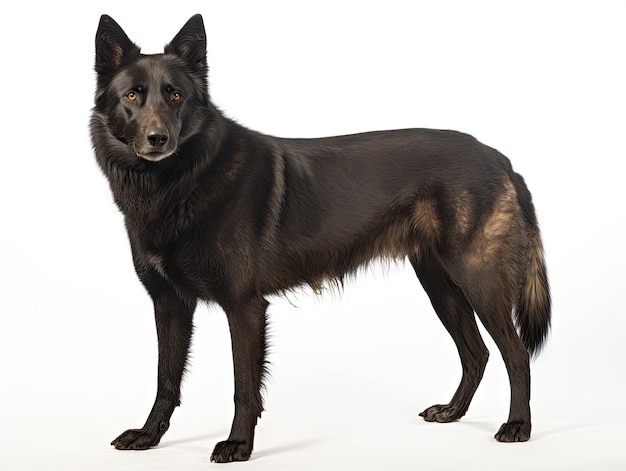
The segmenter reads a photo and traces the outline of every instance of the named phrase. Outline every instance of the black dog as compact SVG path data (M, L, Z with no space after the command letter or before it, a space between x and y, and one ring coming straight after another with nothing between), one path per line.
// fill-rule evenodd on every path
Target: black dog
M111 18L102 15L96 37L97 89L90 130L97 160L108 180L116 203L124 215L136 271L154 303L159 348L158 389L154 405L143 428L124 432L111 443L118 449L146 449L158 444L179 401L180 387L192 331L192 317L198 300L217 302L227 314L232 340L235 386L235 414L229 438L216 446L210 459L219 463L250 458L256 422L263 409L261 391L266 365L266 296L305 284L319 290L326 282L340 282L364 264L377 258L409 259L436 312L456 343L463 367L462 381L449 404L431 406L421 414L426 421L449 422L463 417L482 377L488 354L476 325L475 312L502 353L510 377L511 399L509 418L495 436L502 442L528 441L531 432L529 355L537 353L547 337L550 321L550 298L542 246L531 196L521 176L514 172L508 159L470 136L452 131L417 129L375 132L318 139L283 139L256 133L224 117L210 101L207 84L206 41L202 17L196 14L158 55L144 55Z

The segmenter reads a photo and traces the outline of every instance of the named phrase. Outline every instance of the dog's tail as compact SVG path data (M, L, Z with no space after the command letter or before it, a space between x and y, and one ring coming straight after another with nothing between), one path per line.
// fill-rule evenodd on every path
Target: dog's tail
M516 189L518 200L527 223L529 239L529 243L526 252L526 264L522 279L521 289L514 313L514 318L520 337L531 356L538 355L545 342L550 329L551 317L551 298L542 241L535 212L530 193L521 175L513 173L512 180Z

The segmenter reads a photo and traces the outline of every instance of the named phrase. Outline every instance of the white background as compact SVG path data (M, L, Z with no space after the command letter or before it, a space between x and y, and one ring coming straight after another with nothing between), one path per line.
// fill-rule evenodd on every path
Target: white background
M498 444L491 438L508 414L508 380L498 351L489 340L492 355L485 376L466 417L454 424L427 424L416 414L431 404L450 400L461 374L454 344L439 323L409 266L367 269L341 293L315 298L306 290L272 303L272 371L264 417L259 423L253 460L237 467L250 470L439 469L626 469L624 445L626 421L624 251L624 176L626 105L626 3L620 1L432 2L248 2L233 1L107 2L4 2L1 13L0 260L0 468L4 470L207 469L213 444L227 436L232 415L232 377L228 333L223 313L214 307L197 309L192 364L184 386L183 402L159 448L146 452L117 452L107 444L124 429L142 425L152 404L156 383L156 338L150 300L135 277L122 220L94 160L88 136L88 120L94 92L93 44L100 13L110 13L147 53L159 52L193 13L203 13L208 35L211 93L218 106L245 126L274 135L308 137L403 127L452 128L468 132L509 156L532 190L542 227L554 299L553 333L544 354L532 364L534 437L526 444Z

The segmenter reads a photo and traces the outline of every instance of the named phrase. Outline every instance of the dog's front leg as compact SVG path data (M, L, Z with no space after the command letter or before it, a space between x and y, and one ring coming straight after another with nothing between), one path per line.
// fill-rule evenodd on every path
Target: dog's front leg
M156 400L144 426L140 429L132 429L124 432L111 443L117 449L143 450L157 445L163 435L168 430L171 416L180 399L180 387L192 333L192 320L196 301L183 301L172 291L162 290L157 296L153 294L158 341L158 375Z
M234 370L235 388L234 400L235 404L235 414L230 434L227 440L217 444L211 457L211 461L220 463L247 460L252 452L254 436L254 429L263 409L261 390L265 366L266 340L266 310L269 302L262 298L255 298L246 302L233 304L224 307L228 319L231 336Z

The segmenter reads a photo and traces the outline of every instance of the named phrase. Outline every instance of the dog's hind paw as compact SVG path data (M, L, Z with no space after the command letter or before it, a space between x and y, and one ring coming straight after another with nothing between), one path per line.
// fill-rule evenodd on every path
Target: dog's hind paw
M419 414L419 416L423 417L425 421L429 422L433 422L446 423L455 421L461 418L463 414L459 410L459 409L449 404L447 405L435 405L428 408L426 410Z
M531 423L524 421L512 421L503 424L495 435L495 439L500 442L505 442L509 443L514 442L524 442L529 440L531 433Z
M249 459L252 450L247 441L228 440L217 443L211 456L211 461L217 463L224 463L236 461L245 461Z

